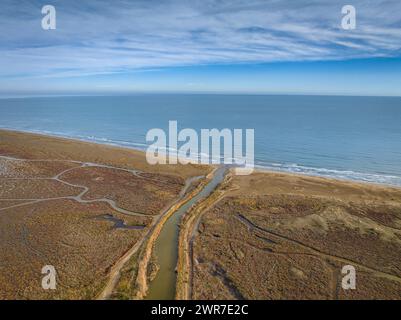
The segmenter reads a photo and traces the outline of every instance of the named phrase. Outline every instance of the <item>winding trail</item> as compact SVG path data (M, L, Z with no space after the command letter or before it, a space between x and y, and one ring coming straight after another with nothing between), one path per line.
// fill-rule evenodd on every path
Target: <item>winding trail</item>
M260 251L264 254L281 256L286 257L293 255L305 256L319 258L331 265L332 273L332 279L330 284L332 288L334 299L338 298L339 283L338 278L339 272L331 263L335 261L345 264L349 264L371 273L377 277L388 279L396 282L401 283L401 277L397 275L384 271L375 268L342 256L334 255L321 250L296 239L283 235L278 232L259 226L248 218L241 214L236 214L235 217L240 223L244 224L253 235L273 245L280 241L291 243L306 250L308 252L300 252L274 251L268 247L261 248L249 243L239 242L243 245L248 246ZM187 222L189 226L189 230L184 230L185 232L183 239L186 239L187 243L183 243L185 247L182 250L182 254L187 260L186 264L181 272L186 273L186 269L188 270L186 282L183 286L178 299L193 299L193 283L194 267L197 263L193 248L195 239L198 232L200 222L204 213L206 212L218 202L227 196L227 190L220 190L221 194L217 196L205 205L200 203L194 208L195 214L191 223L191 217ZM258 235L254 232L257 231L268 236L268 238ZM236 239L230 239L230 241L239 241Z
M401 282L401 278L399 276L378 270L374 268L370 267L347 258L335 255L330 254L320 250L312 246L306 244L300 241L286 236L279 233L259 226L244 216L239 213L236 217L239 221L251 229L255 229L269 235L294 244L312 253L296 252L271 252L271 254L284 255L294 255L317 256L323 258L335 260L339 261L339 262L352 265L373 273L377 276L386 278L397 282Z
M26 202L6 207L0 209L2 211L13 208L20 207L42 202L57 200L73 200L79 203L85 204L99 202L106 202L111 208L120 213L132 216L149 216L153 218L146 234L139 240L111 267L108 280L102 292L98 295L97 299L109 299L120 277L121 270L129 260L139 249L152 233L162 217L166 213L179 204L184 201L188 201L185 197L190 187L198 180L204 178L204 176L197 176L186 179L185 184L179 194L178 198L170 203L157 215L129 211L117 206L114 200L103 198L88 200L81 199L91 190L87 186L83 185L70 183L62 179L62 176L68 172L85 167L92 167L105 168L123 171L131 173L136 177L142 179L153 180L153 179L142 175L142 171L123 168L107 165L72 160L34 159L24 159L5 156L0 155L0 159L29 162L60 162L77 164L77 166L64 170L51 177L22 178L20 177L0 177L0 180L52 180L73 187L83 189L78 195L48 198L6 198L0 199L0 201L28 201Z
M181 205L189 201L199 194L202 190L199 191L199 192L187 199L187 193L193 182L205 177L201 176L196 177L188 178L186 181L185 185L181 191L178 199L169 205L163 210L161 214L157 215L153 220L150 227L147 232L145 236L143 237L129 250L115 263L111 269L108 280L104 288L97 298L99 300L106 300L110 298L119 280L121 275L121 271L125 265L136 252L141 248L144 243L148 241L156 231L158 226L162 221L165 215L169 214L170 211L177 207L176 211L180 209Z
M72 187L84 189L81 193L75 196L70 196L47 198L33 198L29 199L25 198L6 198L0 199L0 201L30 201L23 203L14 205L0 209L1 211L17 207L24 206L41 202L56 200L73 200L83 204L88 204L98 202L106 202L111 208L120 213L133 216L148 216L157 217L157 215L135 212L124 209L118 206L114 200L104 198L100 198L89 200L82 199L83 196L88 193L90 189L83 185L73 184L63 180L60 177L66 173L71 171L85 167L92 167L105 168L128 172L131 173L137 177L143 179L149 179L149 178L141 176L141 171L137 170L133 170L111 166L87 162L83 162L72 160L62 160L40 159L21 159L4 156L0 156L0 158L16 161L33 162L59 162L79 164L78 166L64 170L52 177L25 178L15 177L17 178L3 177L0 180L52 180ZM187 188L187 184L184 188Z

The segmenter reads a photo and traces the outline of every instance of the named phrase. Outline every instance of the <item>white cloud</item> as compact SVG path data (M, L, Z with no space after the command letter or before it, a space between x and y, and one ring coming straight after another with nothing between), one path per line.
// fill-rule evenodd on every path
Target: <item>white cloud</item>
M401 47L401 0L352 1L357 10L357 29L352 31L340 29L342 1L283 1L279 0L265 1L135 1L59 1L54 4L57 10L57 31L43 31L40 26L42 2L3 0L0 5L0 77L66 77L109 73L148 68L223 63L254 63L279 61L319 60L393 56L399 56Z

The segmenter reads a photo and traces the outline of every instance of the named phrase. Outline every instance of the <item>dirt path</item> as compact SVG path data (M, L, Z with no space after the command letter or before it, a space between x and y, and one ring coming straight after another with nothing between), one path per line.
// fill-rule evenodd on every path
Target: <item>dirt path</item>
M147 234L143 237L117 261L112 267L109 274L109 278L104 288L101 293L97 296L96 300L106 300L110 298L120 278L121 272L122 269L125 265L130 259L139 249L151 233L153 228L151 227Z
M88 187L83 185L69 183L61 178L65 173L84 167L95 167L106 168L128 172L139 178L151 180L151 178L142 176L143 171L133 170L100 164L70 160L34 159L21 159L4 156L0 156L0 158L14 161L35 162L60 162L77 164L76 167L70 168L58 173L52 177L30 178L13 178L5 177L0 179L5 180L53 180L72 187L81 188L82 190L77 196L70 196L47 198L34 198L28 199L14 198L0 199L0 201L29 201L23 203L1 208L0 211L47 201L60 200L73 200L84 204L98 202L105 202L113 209L123 214L134 216L151 216L153 219L149 229L145 236L138 241L112 266L109 274L109 278L105 287L96 299L108 299L111 295L120 277L121 270L131 257L135 254L145 241L152 235L163 216L170 211L178 206L183 202L187 192L194 182L204 177L202 176L192 177L187 179L179 195L178 199L167 205L158 215L154 215L129 211L117 206L114 200L103 198L89 200L85 200L81 198L91 190Z
M213 195L208 199L197 205L190 214L182 228L180 239L180 244L181 264L178 271L182 276L181 281L181 287L177 295L177 299L192 299L192 292L194 268L195 259L193 249L194 241L196 237L200 222L204 213L215 204L223 199L227 194L226 190L220 190L220 194L213 199ZM263 251L266 254L287 257L290 255L303 255L313 257L319 257L328 262L333 261L337 261L346 264L350 264L372 273L378 277L384 278L401 283L401 277L387 272L382 271L347 258L327 253L314 247L276 232L259 226L244 216L239 214L236 217L241 223L248 227L250 231L257 230L276 239L289 242L309 251L305 253L299 252L274 252L270 250L264 250L260 248L255 248ZM338 295L338 271L334 270L332 276L330 285L332 290L334 300Z
M66 173L84 167L90 167L107 168L122 171L129 172L138 177L144 179L148 179L140 175L141 171L127 169L105 165L71 160L54 160L46 159L38 160L22 159L0 156L0 158L16 161L33 162L53 162L51 161L79 164L78 166L64 170L52 177L44 178L10 178L6 177L0 179L7 180L53 180L69 186L84 189L81 193L75 196L71 196L47 198L34 198L28 199L14 198L0 199L0 201L30 201L20 204L14 205L0 209L0 211L46 201L57 200L73 200L83 204L98 202L105 202L113 209L123 214L134 216L149 216L158 217L155 215L130 211L119 207L112 199L102 198L87 200L81 198L91 190L83 185L73 184L63 180L60 177ZM188 188L187 184L184 188Z
M257 225L247 218L240 214L235 217L249 228L256 229L269 235L294 244L299 246L308 251L311 251L312 253L283 252L274 252L271 254L283 255L296 254L301 255L312 256L316 256L339 261L343 263L352 265L373 273L377 276L386 278L397 282L401 282L401 278L395 275L381 271L346 258L326 253L316 248L306 244L300 241L280 234L274 231L263 228Z
M226 174L224 179L221 183L208 197L199 202L185 214L180 226L181 230L179 235L178 246L177 280L176 293L175 299L184 300L191 299L192 295L193 271L194 262L193 249L193 243L198 231L199 224L204 213L215 204L226 196L227 190L223 190L222 186L227 184L231 177L230 173Z
M153 244L152 240L156 239L164 222L168 219L170 215L181 207L185 203L195 196L202 189L202 185L195 189L194 191L187 195L187 192L193 182L203 177L188 178L180 194L179 198L166 208L152 222L151 226L145 236L120 258L111 269L108 282L103 290L96 299L103 300L109 299L112 294L114 289L117 284L121 274L121 270L129 260L141 247L146 242L147 247L144 256L139 263L138 270L138 275L140 285L143 287L146 282L146 277L147 263L150 257L150 253L149 248L153 248ZM142 294L137 297L142 298ZM139 291L143 291L145 289L140 289Z

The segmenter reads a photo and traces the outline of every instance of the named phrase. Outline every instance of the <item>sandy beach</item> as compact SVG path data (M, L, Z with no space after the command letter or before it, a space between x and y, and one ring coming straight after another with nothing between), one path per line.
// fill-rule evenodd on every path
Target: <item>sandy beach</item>
M116 263L129 252L132 256L141 245L163 213L196 186L185 181L191 181L191 177L206 175L211 169L204 166L151 166L147 164L144 153L138 151L47 136L0 130L0 240L1 246L0 299L94 299L102 292ZM46 265L54 265L57 271L58 286L56 290L44 291L41 286L41 268Z
M193 180L193 184L186 183L194 177L205 176L211 172L212 167L192 165L166 165L152 166L147 163L143 152L111 146L27 133L0 130L0 262L0 299L62 299L129 298L142 297L146 292L138 293L157 274L157 257L151 254L153 246L168 217L203 188L204 180ZM399 298L401 289L401 189L386 186L275 172L256 172L248 176L234 176L229 173L223 183L208 197L199 202L185 214L181 224L180 243L173 243L179 253L177 299L344 299ZM57 272L58 290L45 291L41 286L41 268L45 265L55 265ZM357 272L357 289L344 291L341 287L343 265L353 265Z
M181 276L176 297L183 299L399 299L401 290L401 192L399 188L279 173L259 173L248 176L230 176L210 199L188 214L183 223L183 231L180 240L180 255L179 272ZM342 268L349 265L356 269L356 289L346 290L342 288Z

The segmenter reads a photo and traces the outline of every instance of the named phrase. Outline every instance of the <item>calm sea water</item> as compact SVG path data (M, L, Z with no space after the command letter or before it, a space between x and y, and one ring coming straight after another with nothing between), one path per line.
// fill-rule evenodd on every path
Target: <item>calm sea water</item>
M255 128L255 161L257 165L268 169L398 185L401 185L401 98L367 97L278 96L228 95L137 95L135 96L22 98L24 99L0 99L0 127L69 137L142 149L146 147L145 135L150 128L168 129L168 120L178 120L179 129L226 128Z

